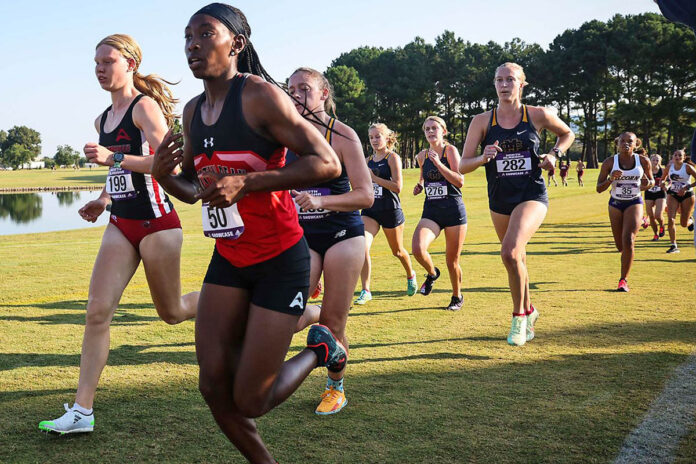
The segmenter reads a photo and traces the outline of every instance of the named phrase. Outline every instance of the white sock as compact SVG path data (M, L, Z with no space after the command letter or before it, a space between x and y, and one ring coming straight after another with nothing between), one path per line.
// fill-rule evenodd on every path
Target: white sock
M75 402L72 408L70 408L81 413L85 415L90 415L94 412L92 408L88 409L81 406L76 402Z

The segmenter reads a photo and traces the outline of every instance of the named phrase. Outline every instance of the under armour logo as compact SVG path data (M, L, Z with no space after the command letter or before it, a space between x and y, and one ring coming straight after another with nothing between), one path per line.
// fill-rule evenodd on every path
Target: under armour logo
M206 148L213 147L213 142L214 138L212 137L211 137L207 139L204 139L204 148Z
M334 238L340 238L345 236L346 234L346 230L344 229L335 234Z
M298 292L297 294L289 306L291 308L295 306L303 310L304 306L303 296L301 292Z

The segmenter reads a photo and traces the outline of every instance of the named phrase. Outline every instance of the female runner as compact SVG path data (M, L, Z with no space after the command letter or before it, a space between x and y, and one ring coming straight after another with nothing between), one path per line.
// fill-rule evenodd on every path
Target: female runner
M544 220L548 207L548 198L545 184L542 177L542 169L550 170L554 166L556 158L571 146L575 135L551 108L525 106L521 100L524 87L527 83L523 68L516 63L504 63L496 69L494 82L499 101L497 107L474 117L470 125L464 145L464 153L459 169L463 173L471 172L481 166L485 166L488 185L489 207L492 221L501 244L501 256L507 271L513 305L511 328L507 340L509 344L521 346L535 337L534 326L539 314L530 301L529 276L526 264L526 245ZM538 154L540 139L537 131L547 129L558 136L555 146L549 154ZM479 146L483 147L482 154L476 155Z
M460 159L458 149L444 140L447 133L445 121L438 116L428 116L422 127L430 147L418 153L416 157L420 170L420 179L412 191L415 196L425 190L426 195L421 218L413 234L412 247L414 256L427 272L425 280L420 289L422 295L430 295L434 282L440 277L440 270L434 265L428 250L433 241L444 231L446 242L446 262L452 288L452 297L446 309L452 311L459 311L464 303L461 288L462 273L459 260L467 228L467 216L461 193L464 178L457 170Z
M373 200L373 192L368 171L359 139L354 130L336 119L331 86L323 74L313 69L304 67L296 70L290 77L288 83L289 92L295 100L296 109L311 121L320 135L333 147L341 162L341 173L339 177L328 182L312 184L311 188L299 189L292 191L299 209L299 219L309 246L311 259L310 288L313 290L323 272L324 292L321 306L309 305L296 326L298 331L317 321L328 327L347 349L346 325L351 302L364 260L365 252L365 232L359 209L371 207ZM343 382L345 367L338 369L329 369L326 387L315 413L321 415L334 414L342 410L347 404ZM289 163L295 158L290 152Z
M570 161L566 161L560 160L559 163L559 167L561 180L564 187L568 186L567 178L569 169L570 167Z
M646 190L644 193L645 206L654 235L652 240L656 241L665 234L663 216L666 206L666 196L664 184L662 182L664 171L661 165L662 157L658 154L650 155L651 167L655 182L655 185Z
M576 163L577 178L579 186L582 187L584 186L583 179L585 167L584 163L582 160L578 160L577 165Z
M640 143L633 132L623 132L618 139L618 153L604 160L600 168L596 189L599 194L611 187L611 196L608 209L615 245L621 253L621 274L617 291L629 292L627 279L634 257L635 237L638 232L643 214L643 200L640 193L654 185L650 160L633 152Z
M547 186L550 187L552 181L556 187L558 186L555 174L556 167L555 164L548 169L547 174Z
M400 204L399 194L403 185L402 176L401 159L393 150L396 144L396 134L383 123L377 123L370 127L368 133L370 143L374 151L367 162L373 184L374 202L373 207L362 210L362 217L365 227L366 247L365 262L361 272L362 290L359 297L354 303L361 305L372 299L370 289L371 267L370 248L375 236L379 231L381 225L393 255L399 259L406 273L408 296L413 296L417 288L416 276L412 266L410 257L403 245L403 232L405 219Z
M340 369L346 360L346 352L325 326L315 326L309 331L308 348L284 362L298 320L304 309L309 283L309 254L288 189L331 179L339 174L339 162L330 147L315 129L296 112L289 97L276 85L266 82L270 78L261 65L250 41L251 31L243 12L228 5L213 2L192 15L185 29L185 51L193 76L204 81L204 92L187 103L183 116L183 137L168 135L157 150L153 173L169 192L188 204L202 199L203 230L205 235L216 239L214 252L202 287L196 324L196 352L200 368L199 387L218 425L250 463L275 463L259 435L253 418L261 416L288 398L315 367L324 366ZM301 155L298 161L284 168L286 146ZM179 162L184 164L179 177L168 174Z
M693 187L696 183L691 184L691 176L696 177L696 170L692 165L685 161L685 155L684 150L676 150L673 154L671 163L667 169L667 175L664 180L669 184L667 194L668 231L671 243L670 248L665 252L670 253L678 253L679 250L676 239L676 234L675 219L678 211L680 214L680 225L693 232L693 223L692 214L694 210L694 200Z
M176 101L163 80L153 75L142 76L138 71L142 58L141 49L132 37L115 33L98 42L95 57L97 78L101 87L110 93L112 104L95 121L95 128L99 134L99 143L88 142L83 149L88 161L110 167L105 188L98 199L89 202L78 211L85 221L94 222L104 211L108 203L112 202L110 221L105 230L90 282L77 392L73 406L65 405L66 413L56 420L43 421L38 425L40 430L61 434L93 431L95 421L93 402L100 375L107 362L110 340L110 323L125 288L142 260L151 296L159 316L168 324L176 324L196 316L198 291L181 296L180 275L180 256L183 237L179 219L169 199L150 173L153 160L151 147L158 146L175 119L173 109Z

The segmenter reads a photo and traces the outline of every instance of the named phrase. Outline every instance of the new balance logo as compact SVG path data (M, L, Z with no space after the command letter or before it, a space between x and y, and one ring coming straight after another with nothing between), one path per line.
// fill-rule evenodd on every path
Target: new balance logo
M334 238L340 238L345 236L347 232L345 229L343 229L335 234Z
M213 143L214 139L213 137L209 137L211 138L204 139L204 148L206 148L213 147Z
M298 292L297 294L289 306L291 308L296 306L301 309L304 309L304 305L303 296L301 292Z

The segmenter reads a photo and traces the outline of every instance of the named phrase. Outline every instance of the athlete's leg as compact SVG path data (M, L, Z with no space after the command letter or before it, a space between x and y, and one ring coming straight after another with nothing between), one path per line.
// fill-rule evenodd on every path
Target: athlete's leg
M409 253L405 248L403 244L403 237L404 223L394 228L383 228L388 243L393 255L400 261L406 273L407 278L413 277L413 269Z
M181 296L180 267L181 249L183 238L183 234L180 228L159 231L142 238L139 248L151 295L156 309L161 319L168 324L176 324L196 316L199 292L192 292Z
M637 204L629 207L623 212L623 219L622 242L623 247L621 259L621 278L627 279L631 267L633 262L635 250L635 237L639 230L643 213L643 204Z
M370 251L374 238L379 231L380 227L379 223L370 217L362 216L365 232L365 260L360 274L361 278L362 289L368 291L370 290L371 270L371 264Z
M325 287L319 323L328 327L337 339L343 343L347 351L349 346L346 334L346 325L352 298L363 262L364 236L347 239L335 244L326 252L324 260L324 281ZM329 372L329 377L335 380L340 380L343 376L345 369L339 373Z
M108 358L110 339L109 327L115 310L124 290L137 268L140 258L132 245L113 224L108 224L104 233L100 249L95 262L90 282L80 365L80 373L76 398L76 402L81 406L88 409L92 407L99 378Z
M446 261L454 297L458 298L462 296L461 289L462 272L459 264L459 260L467 229L467 224L453 226L444 228L446 243Z
M430 275L435 275L435 267L429 254L428 249L431 244L440 233L441 229L435 222L429 219L421 219L418 224L414 232L412 240L412 250L413 254L416 259L426 271Z
M682 227L687 227L691 223L692 219L692 214L694 210L694 202L696 199L696 197L692 195L691 197L685 199L681 202L679 206L680 210L680 223Z
M623 247L624 212L617 208L608 205L608 211L612 233L615 245L618 251L622 252L624 248Z
M661 228L664 228L664 222L663 217L666 207L666 198L660 198L655 201L655 217L657 222Z
M672 243L676 243L676 230L675 221L677 212L679 209L679 202L671 195L667 195L667 204L668 226L668 231L671 244Z
M655 215L656 205L656 200L645 200L645 209L650 221L651 228L652 228L654 235L658 235L658 226Z
M547 206L541 202L533 201L526 201L516 206L511 215L507 216L491 211L491 215L498 237L502 237L501 244L501 257L506 268L513 302L513 314L525 314L525 299L525 293L528 293L528 275L525 263L526 246L532 236L540 226L546 216Z
M323 271L323 259L321 255L310 248L310 277L309 294L312 294L316 288ZM319 320L321 308L319 305L307 304L304 312L298 319L295 331L298 332L303 330L310 325L318 322Z

